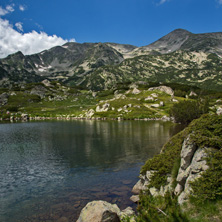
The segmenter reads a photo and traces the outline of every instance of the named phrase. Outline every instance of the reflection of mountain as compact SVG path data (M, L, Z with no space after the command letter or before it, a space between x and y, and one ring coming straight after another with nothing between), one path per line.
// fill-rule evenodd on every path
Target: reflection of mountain
M148 158L159 152L163 144L171 137L174 132L175 127L173 127L171 123L157 122L149 122L125 121L121 122L109 121L75 121L73 122L55 122L49 123L50 130L46 133L44 133L52 142L52 147L62 160L70 164L71 168L85 166L95 166L100 168L115 167L131 163L131 164L145 161Z
M171 123L155 122L133 121L123 121L119 122L115 121L60 121L56 122L43 122L11 124L0 124L0 212L0 221L15 221L21 218L21 221L33 221L31 220L22 220L22 218L40 213L44 210L51 213L49 207L53 204L64 202L67 207L67 199L71 199L70 209L73 211L73 206L77 199L82 202L99 198L107 198L107 193L109 193L108 198L114 197L114 193L119 193L124 191L125 199L129 200L126 187L120 180L131 180L133 185L138 175L139 163L159 152L161 145L175 132L175 128ZM90 190L90 188L104 190L104 192ZM118 198L122 201L122 196ZM122 186L122 190L118 188Z

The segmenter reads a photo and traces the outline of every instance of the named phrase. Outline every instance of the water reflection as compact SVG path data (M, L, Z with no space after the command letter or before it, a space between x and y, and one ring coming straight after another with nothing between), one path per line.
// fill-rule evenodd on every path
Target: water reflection
M57 122L41 122L10 124L0 124L0 221L4 222L17 221L41 221L42 216L46 220L53 221L62 215L66 215L70 220L75 221L77 215L81 208L87 202L94 199L105 199L110 202L117 203L122 207L132 203L129 202L130 191L138 176L140 167L144 161L160 151L163 144L178 130L172 123L135 121L72 121L66 122L61 121Z

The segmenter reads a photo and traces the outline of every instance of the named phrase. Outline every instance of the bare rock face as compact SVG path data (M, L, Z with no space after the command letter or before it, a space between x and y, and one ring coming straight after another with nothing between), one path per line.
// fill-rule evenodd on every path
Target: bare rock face
M191 194L192 190L190 183L191 182L201 177L202 172L203 172L209 168L206 161L207 154L206 152L207 148L198 148L191 140L189 135L184 141L181 152L181 163L176 180L177 181L177 185L174 191L175 194L178 195L178 204L182 204L187 201L190 194Z
M193 155L196 150L196 145L190 140L190 136L188 136L184 141L183 146L182 144L181 157L181 165L180 167L182 170L186 170L189 165L190 165Z
M105 201L100 201L102 200L98 201L94 201L90 202L83 208L77 221L78 222L120 222L120 219L118 215L120 215L120 210L116 204L111 204Z

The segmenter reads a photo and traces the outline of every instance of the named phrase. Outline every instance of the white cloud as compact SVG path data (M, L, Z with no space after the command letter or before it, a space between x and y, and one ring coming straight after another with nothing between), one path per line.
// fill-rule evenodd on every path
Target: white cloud
M164 4L167 0L160 0L159 5L160 5Z
M18 31L23 32L23 28L22 24L24 23L19 22L18 21L15 25L18 30Z
M7 5L5 9L0 6L0 16L3 16L9 13L14 11L14 4L10 5Z
M50 36L44 32L37 33L39 32L34 31L27 33L21 33L15 30L8 20L7 20L0 18L0 58L6 57L8 55L14 53L18 51L22 51L24 55L30 54L37 53L49 48L66 43L69 40L65 40L60 37L56 36L57 35ZM22 29L22 23L17 23L16 27ZM75 41L73 38L71 41Z
M218 3L221 4L222 4L222 0L218 0Z
M23 5L19 5L19 10L21 11L25 11L26 10L26 6Z
M13 12L14 10L14 4L10 5L8 5L6 6L6 10L9 12Z

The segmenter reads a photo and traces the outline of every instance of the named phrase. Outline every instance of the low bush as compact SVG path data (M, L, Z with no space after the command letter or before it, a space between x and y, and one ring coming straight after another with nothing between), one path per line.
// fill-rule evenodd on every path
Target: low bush
M187 100L181 101L173 105L170 110L170 116L174 118L177 123L187 124L189 123L193 120L198 118L203 114L208 112L209 108L209 103L207 99L203 100L199 100L195 101Z
M187 222L189 221L185 213L183 213L180 207L177 202L177 199L174 197L168 192L169 193L166 193L164 197L158 196L159 197L154 197L148 194L142 195L140 195L140 201L138 207L138 215L136 219L136 222L168 222L172 221L179 222Z

